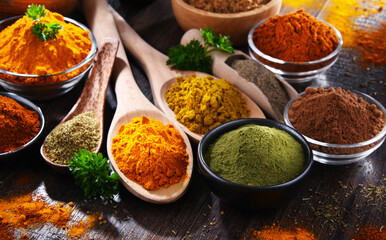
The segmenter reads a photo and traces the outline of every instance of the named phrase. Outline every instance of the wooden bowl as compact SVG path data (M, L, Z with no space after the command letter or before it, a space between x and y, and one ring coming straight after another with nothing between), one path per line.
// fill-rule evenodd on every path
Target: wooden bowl
M214 30L216 34L221 34L225 36L230 36L231 42L235 45L245 45L247 41L248 32L254 25L262 20L275 15L279 13L281 6L282 0L271 0L268 4L264 5L259 8L250 11L235 13L215 13L202 10L194 7L181 0L171 0L174 15L178 23L184 31L194 28L204 28L209 26Z

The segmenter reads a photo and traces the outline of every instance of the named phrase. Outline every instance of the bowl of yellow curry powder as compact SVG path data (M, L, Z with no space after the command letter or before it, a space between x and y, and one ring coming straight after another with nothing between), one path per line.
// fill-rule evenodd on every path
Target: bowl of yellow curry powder
M12 17L0 21L0 85L6 90L27 98L37 100L44 100L56 97L66 93L72 89L86 74L92 66L93 59L97 50L96 40L90 30L82 24L72 19L64 17L58 13L52 12L39 5L42 12L35 19L28 15Z

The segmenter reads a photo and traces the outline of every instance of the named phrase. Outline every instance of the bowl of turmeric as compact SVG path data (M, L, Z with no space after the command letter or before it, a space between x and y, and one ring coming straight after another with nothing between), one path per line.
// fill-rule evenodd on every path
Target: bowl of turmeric
M282 78L291 83L301 83L311 81L315 79L330 68L337 60L343 43L342 37L339 31L333 26L328 23L318 19L300 9L300 10L283 15L279 15L263 20L252 27L248 35L248 39L249 53L251 57L259 62L274 73L280 75Z
M92 66L94 56L97 50L97 43L91 31L84 25L72 19L65 17L58 13L52 12L39 5L39 6L34 5L35 11L30 12L29 8L26 15L13 17L5 19L0 22L0 86L6 90L27 98L35 100L44 100L53 98L66 93L72 89L76 84L80 82Z

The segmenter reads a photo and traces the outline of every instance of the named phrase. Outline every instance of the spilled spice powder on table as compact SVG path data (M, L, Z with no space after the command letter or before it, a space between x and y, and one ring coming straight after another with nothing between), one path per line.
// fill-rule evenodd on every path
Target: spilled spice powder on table
M260 230L256 230L252 229L250 234L253 235L247 239L266 240L317 240L313 233L310 232L303 228L299 227L294 228L290 229L283 228L279 226L274 223L273 225L264 227Z
M359 231L356 235L352 237L352 240L386 240L386 232L383 228L385 227L381 226L383 227L361 227Z
M176 128L171 124L164 125L161 121L143 116L132 119L130 123L121 125L116 136L112 139L112 154L118 167L123 174L130 179L139 183L147 190L156 190L162 188L166 188L187 178L187 167L189 163L189 156L186 150L186 145L183 138Z
M23 146L31 140L36 136L40 129L41 123L37 112L20 105L19 103L12 99L5 96L0 95L0 153L2 153L16 150Z
M17 234L21 232L25 232L23 238L28 238L25 233L30 229L40 228L44 225L49 224L59 231L64 230L68 238L78 238L82 235L87 238L87 231L96 226L99 213L90 214L85 220L72 220L72 213L77 210L70 201L68 204L59 203L49 204L43 197L33 193L19 193L0 198L0 239L15 239ZM33 182L36 177L36 173L32 172L28 172L16 180L12 189L16 189L22 186L23 192L31 187L27 184ZM55 232L54 228L52 232Z

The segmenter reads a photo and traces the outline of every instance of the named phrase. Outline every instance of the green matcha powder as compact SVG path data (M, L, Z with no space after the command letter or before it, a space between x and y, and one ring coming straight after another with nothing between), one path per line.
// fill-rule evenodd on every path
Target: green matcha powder
M305 166L305 159L302 147L291 135L281 130L274 128L250 124L231 131L220 136L214 143L209 146L208 150L205 154L205 159L211 170L224 179L243 185L263 187L285 183L295 178L301 174Z

